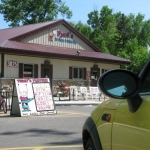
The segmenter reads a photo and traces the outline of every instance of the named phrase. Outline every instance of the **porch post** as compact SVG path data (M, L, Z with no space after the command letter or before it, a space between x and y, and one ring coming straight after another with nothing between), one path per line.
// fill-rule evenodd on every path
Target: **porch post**
M1 77L4 77L4 53L1 53Z

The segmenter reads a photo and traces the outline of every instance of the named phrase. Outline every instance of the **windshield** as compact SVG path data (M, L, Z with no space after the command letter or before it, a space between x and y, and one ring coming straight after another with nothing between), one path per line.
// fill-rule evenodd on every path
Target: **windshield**
M142 91L140 92L150 92L150 70L149 73L144 82L142 87Z
M148 92L150 92L150 58L149 58L145 65L143 67L140 73L139 74L139 78L141 79L143 86L142 84L142 88L141 93Z

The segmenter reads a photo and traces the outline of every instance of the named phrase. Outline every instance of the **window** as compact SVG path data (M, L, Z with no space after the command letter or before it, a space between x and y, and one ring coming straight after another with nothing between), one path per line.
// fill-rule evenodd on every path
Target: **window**
M144 81L144 82L142 86L142 91L140 92L150 92L150 72L149 72L145 80Z
M72 78L77 79L86 79L86 68L74 67L69 67L69 79L74 79Z
M97 71L93 71L92 74L91 79L96 80L98 79L97 74L99 73Z
M23 77L33 77L33 65L28 64L24 64Z
M73 68L73 78L75 78L82 79L83 77L83 68Z
M19 78L30 77L38 78L38 64L30 65L32 64L27 64L19 63L19 71L18 69L19 73Z

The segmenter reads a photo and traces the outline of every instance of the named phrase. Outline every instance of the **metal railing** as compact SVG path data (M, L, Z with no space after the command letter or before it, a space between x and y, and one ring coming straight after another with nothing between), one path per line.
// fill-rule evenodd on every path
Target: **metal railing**
M0 95L3 95L5 98L5 100L7 104L7 110L10 110L11 109L12 97L12 91L0 91Z

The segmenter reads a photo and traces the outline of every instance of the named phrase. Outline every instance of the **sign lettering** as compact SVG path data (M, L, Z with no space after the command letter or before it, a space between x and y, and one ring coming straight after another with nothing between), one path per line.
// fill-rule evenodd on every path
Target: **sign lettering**
M19 103L17 103L14 100L15 99L13 96L12 103L12 112L14 113L17 111L15 110L16 104L20 105L18 107L18 108L20 111L21 116L37 115L48 114L56 112L55 110L54 103L51 90L49 78L36 78L32 79L15 79L14 93L17 92L17 98Z

